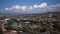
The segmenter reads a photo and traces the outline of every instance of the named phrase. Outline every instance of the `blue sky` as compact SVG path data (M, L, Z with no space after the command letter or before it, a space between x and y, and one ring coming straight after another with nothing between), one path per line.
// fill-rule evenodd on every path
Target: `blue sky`
M0 8L9 7L14 6L12 5L17 5L24 6L24 5L28 6L36 4L47 3L49 5L57 4L60 3L60 0L0 0Z
M18 11L19 12L19 11L22 12L22 9L24 13L24 10L25 10L25 14L27 12L28 13L28 10L30 12L32 11L32 13L36 12L38 10L38 12L44 12L43 10L45 10L45 11L49 11L47 10L47 6L49 6L49 10L51 10L54 9L53 12L56 9L56 7L60 7L60 0L0 0L0 11L8 11L11 12L12 11L13 12L13 11ZM54 6L55 8L51 8L51 6ZM18 9L18 10L15 10ZM55 7L56 6L56 7ZM42 9L43 8L43 9ZM33 9L33 10L32 10ZM58 10L58 9L57 9ZM31 11L30 10L31 10Z

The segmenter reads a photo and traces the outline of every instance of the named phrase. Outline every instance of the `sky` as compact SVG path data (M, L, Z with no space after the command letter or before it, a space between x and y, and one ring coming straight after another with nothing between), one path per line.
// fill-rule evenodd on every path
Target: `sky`
M60 10L60 0L0 0L0 12L11 13L41 13L48 12L51 11L49 12L56 11L60 11L59 8Z

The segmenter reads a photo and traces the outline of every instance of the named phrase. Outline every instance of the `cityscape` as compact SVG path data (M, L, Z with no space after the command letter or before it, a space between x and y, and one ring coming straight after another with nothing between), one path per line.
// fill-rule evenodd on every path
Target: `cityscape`
M60 0L0 0L0 34L60 34Z
M55 12L54 13L46 13L46 14L42 14L40 15L40 14L30 14L30 15L16 15L16 16L7 16L5 17L5 16L3 16L2 17L0 16L0 29L2 30L2 33L4 33L4 34L9 34L9 33L11 34L10 32L16 33L15 34L60 34L60 17L59 17L60 15L58 16L58 14L60 14L59 12L56 12L56 13ZM10 31L10 32L9 32Z

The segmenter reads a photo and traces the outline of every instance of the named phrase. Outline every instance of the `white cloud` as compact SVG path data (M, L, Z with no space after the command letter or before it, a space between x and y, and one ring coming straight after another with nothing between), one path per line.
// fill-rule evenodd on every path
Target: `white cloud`
M45 8L47 5L47 3L43 3L39 5L36 4L32 7L35 8Z
M27 9L32 10L34 9L33 6L28 6L30 7Z
M32 6L22 6L16 5L9 8L5 8L2 10L0 11L4 11L5 10L6 11L8 10L11 11L9 10L16 11L16 9L20 11L18 12L22 12L23 11L28 13L37 13L50 12L54 12L52 11L56 12L54 11L60 11L60 4L59 4L48 6L47 3L43 3L39 5L37 4L36 4ZM30 11L31 9L31 12Z
M9 8L4 8L5 10L9 10Z
M9 10L13 10L13 8L9 8Z
M25 6L21 6L22 11L23 10L26 10L27 7Z
M39 5L36 4L32 7L35 8L45 8L47 5L47 3L43 3Z
M52 12L57 12L55 11L59 12L60 10L60 4L55 4L57 5L52 5L45 8L47 10L45 11Z
M16 9L20 9L20 6L18 5L13 6L12 8Z
M39 5L34 5L34 8L39 8Z
M5 10L23 10L21 11L27 10L31 10L39 8L45 8L47 5L47 3L43 3L39 5L36 4L32 6L21 6L17 5L13 6L10 8L5 8Z
M43 3L38 6L41 8L45 8L47 5L47 3Z
M26 9L26 6L21 6L17 5L12 7L14 9L21 10L19 9L24 10Z

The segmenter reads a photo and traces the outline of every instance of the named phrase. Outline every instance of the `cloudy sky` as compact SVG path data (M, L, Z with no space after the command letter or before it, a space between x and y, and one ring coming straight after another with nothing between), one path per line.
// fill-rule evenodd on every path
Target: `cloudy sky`
M38 13L51 12L60 11L60 0L0 0L0 14L1 12L10 13Z

